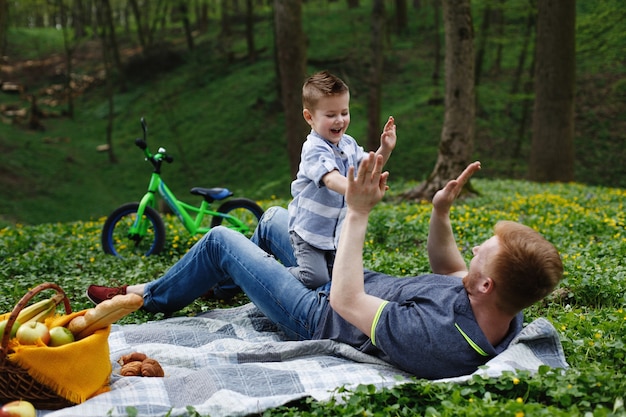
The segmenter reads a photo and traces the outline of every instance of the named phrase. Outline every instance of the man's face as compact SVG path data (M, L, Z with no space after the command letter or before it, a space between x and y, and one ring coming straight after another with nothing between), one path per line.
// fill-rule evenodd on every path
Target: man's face
M314 110L304 109L303 114L304 118L314 131L327 140L334 144L338 144L342 136L347 130L350 123L349 101L350 97L348 92L342 94L324 97L319 100Z
M472 250L474 255L470 263L468 274L463 279L464 285L470 295L480 283L483 278L489 277L491 270L490 266L491 262L500 249L499 240L497 236L493 236L480 245L473 248Z

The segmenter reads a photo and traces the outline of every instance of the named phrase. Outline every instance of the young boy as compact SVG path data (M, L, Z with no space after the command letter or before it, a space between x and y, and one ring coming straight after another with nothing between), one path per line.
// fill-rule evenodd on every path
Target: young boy
M303 107L303 117L312 129L302 148L300 164L296 179L292 182L291 191L293 198L288 207L290 240L297 260L297 266L290 268L290 272L308 288L314 289L328 282L331 276L339 236L346 209L344 197L347 185L347 173L350 166L356 171L360 162L366 154L351 136L346 134L350 121L349 103L350 99L349 88L341 79L326 71L321 71L311 76L304 82L302 95ZM394 118L390 116L382 131L380 146L376 153L383 156L383 164L387 161L396 143L396 129Z

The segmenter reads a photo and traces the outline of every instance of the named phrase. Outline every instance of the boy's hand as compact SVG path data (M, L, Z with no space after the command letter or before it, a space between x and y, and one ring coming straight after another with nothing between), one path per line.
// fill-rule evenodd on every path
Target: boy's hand
M383 129L381 136L381 147L385 152L390 153L395 148L396 144L396 128L395 121L393 116L389 116L388 120L385 125Z

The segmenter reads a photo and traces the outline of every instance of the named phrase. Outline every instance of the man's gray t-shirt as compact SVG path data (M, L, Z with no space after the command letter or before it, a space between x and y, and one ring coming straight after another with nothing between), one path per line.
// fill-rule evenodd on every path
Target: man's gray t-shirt
M373 335L374 342L362 332L339 316L328 304L314 335L314 339L330 339L349 344L364 352L380 358L420 378L436 379L469 374L505 349L516 334L522 330L523 317L521 312L512 322L508 334L497 346L492 346L479 327L472 311L467 293L460 278L433 274L415 277L399 278L365 270L365 292L389 301L380 311Z

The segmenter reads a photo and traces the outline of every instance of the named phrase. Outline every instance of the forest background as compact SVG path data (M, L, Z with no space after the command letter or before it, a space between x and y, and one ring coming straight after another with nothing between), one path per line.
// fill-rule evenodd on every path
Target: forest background
M132 141L141 134L139 119L146 117L151 147L163 146L176 157L174 164L164 167L164 178L180 198L193 186L226 186L240 196L261 199L288 197L291 172L275 51L273 2L260 1L205 1L171 2L35 0L2 1L3 47L0 140L0 225L96 219L106 215L123 202L138 200L145 190L150 168ZM427 179L437 159L445 108L443 75L444 37L440 1L312 1L302 2L301 22L305 36L308 73L325 68L335 72L350 85L352 122L348 133L366 145L368 129L373 14L383 5L382 56L383 72L379 114L380 128L388 115L394 115L398 128L398 145L387 166L395 189ZM536 15L535 2L478 0L470 2L475 49L476 109L474 141L470 156L483 162L482 177L528 179L531 138ZM576 3L576 75L574 124L575 182L625 188L626 80L624 65L626 39L621 24L626 12L617 0ZM88 12L80 28L76 26L78 5ZM133 13L133 5L140 4L139 14Z

